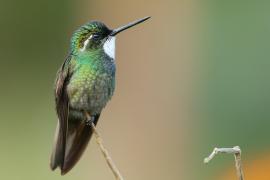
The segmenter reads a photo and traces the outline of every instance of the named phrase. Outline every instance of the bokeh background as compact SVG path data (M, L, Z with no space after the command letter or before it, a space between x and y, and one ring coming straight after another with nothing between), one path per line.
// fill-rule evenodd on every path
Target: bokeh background
M218 0L195 1L185 0L147 0L128 1L120 0L108 1L68 0L62 1L48 0L44 1L30 0L23 1L15 0L0 0L0 82L0 179L11 180L53 180L64 179L68 180L113 179L113 175L108 168L94 139L90 143L82 159L70 173L62 177L58 171L52 173L49 168L49 161L56 122L56 115L54 109L53 85L56 72L68 52L70 36L75 29L85 22L95 19L103 21L110 27L114 28L139 18L150 15L152 19L118 36L117 43L117 87L114 97L104 110L98 128L112 157L125 178L130 180L163 179L177 180L182 179L191 180L204 179L221 180L236 179L232 155L220 155L208 165L203 165L203 158L209 154L214 147L230 147L238 145L242 148L244 169L246 180L270 180L270 120L270 85L269 81L270 75L270 1Z

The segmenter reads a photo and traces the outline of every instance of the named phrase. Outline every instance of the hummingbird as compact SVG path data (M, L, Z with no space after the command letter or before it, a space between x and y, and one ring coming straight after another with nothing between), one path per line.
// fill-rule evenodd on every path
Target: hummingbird
M104 23L97 21L91 21L83 25L76 30L71 37L69 53L67 57L57 73L55 84L55 101L58 120L50 165L51 169L54 170L59 166L62 176L70 171L79 160L87 146L93 132L91 126L92 122L97 125L101 112L113 95L115 87L115 73L116 69L115 60L115 40L117 34L127 29L145 21L151 17L146 17L115 29L109 29Z

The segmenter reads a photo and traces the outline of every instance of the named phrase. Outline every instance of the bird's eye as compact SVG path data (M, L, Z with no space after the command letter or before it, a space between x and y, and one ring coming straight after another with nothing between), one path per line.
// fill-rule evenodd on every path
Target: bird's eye
M91 39L96 40L100 39L99 38L99 35L97 34L92 34L91 37L92 35Z

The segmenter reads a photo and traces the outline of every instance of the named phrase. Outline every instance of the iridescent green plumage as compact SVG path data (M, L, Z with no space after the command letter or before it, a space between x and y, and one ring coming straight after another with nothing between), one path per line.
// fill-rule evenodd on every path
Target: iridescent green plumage
M106 55L102 48L93 52L81 52L74 56L74 54L70 62L70 68L73 73L68 85L67 90L70 102L70 107L76 109L82 109L89 112L92 116L100 113L102 109L106 104L111 97L113 93L114 88L115 64L113 59Z
M59 166L62 174L67 173L77 162L83 153L92 134L92 129L87 123L88 120L86 114L91 116L91 121L93 121L96 125L101 112L112 96L115 88L115 68L114 51L115 35L120 32L141 22L145 21L148 17L114 30L111 30L102 23L97 21L90 22L82 26L77 30L74 33L71 39L70 53L58 72L55 87L55 92L56 108L58 116L58 124L56 132L54 149L51 158L51 167L53 170Z
M78 29L74 34L71 40L70 54L59 71L56 83L56 106L59 117L59 132L57 132L56 147L52 155L51 166L53 170L58 166L60 167L63 174L72 168L78 160L87 144L91 136L92 132L91 128L85 123L87 120L85 114L86 113L90 114L96 124L99 116L106 104L112 96L115 84L115 65L114 60L106 54L103 47L104 43L110 40L109 34L112 32L102 23L94 21L86 24ZM60 131L64 136L59 135Z

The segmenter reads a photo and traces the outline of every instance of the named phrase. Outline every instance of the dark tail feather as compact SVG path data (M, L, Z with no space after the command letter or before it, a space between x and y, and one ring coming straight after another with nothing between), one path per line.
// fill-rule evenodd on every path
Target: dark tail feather
M55 170L59 165L60 167L64 159L64 153L65 149L63 145L64 145L62 141L63 141L62 138L60 130L60 126L59 122L58 122L55 134L55 137L53 149L52 153L51 158L50 166L52 170Z
M78 161L82 155L88 143L91 138L93 132L91 126L86 124L85 121L80 121L76 120L78 121L69 122L68 127L68 133L67 137L66 146L65 156L64 163L60 166L61 168L61 173L62 175L66 174L69 170L71 170ZM94 121L95 126L98 123L99 115L96 115Z

